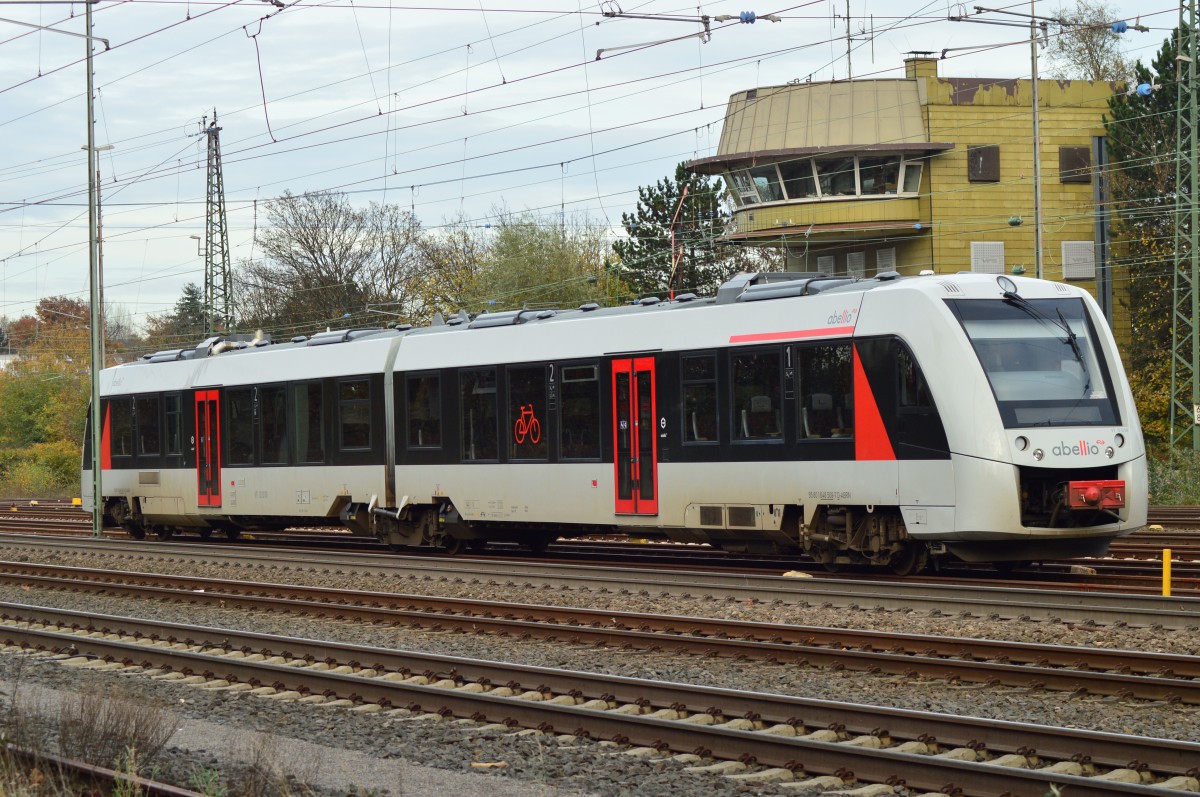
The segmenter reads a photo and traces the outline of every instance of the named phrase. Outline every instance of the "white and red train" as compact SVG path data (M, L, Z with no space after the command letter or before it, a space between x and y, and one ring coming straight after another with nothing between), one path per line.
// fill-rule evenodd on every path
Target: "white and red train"
M209 340L194 349L166 351L102 371L102 485L105 513L135 536L270 528L337 523L394 545L481 546L489 540L516 540L537 549L556 537L602 532L658 536L742 551L804 552L828 566L871 562L907 574L923 567L931 554L995 564L1102 554L1112 539L1144 526L1147 508L1146 457L1136 410L1113 338L1090 295L1067 284L973 274L856 280L804 273L736 276L710 298L646 299L624 307L521 311L453 317L429 327L334 331L281 343ZM85 444L84 507L92 507L91 453Z

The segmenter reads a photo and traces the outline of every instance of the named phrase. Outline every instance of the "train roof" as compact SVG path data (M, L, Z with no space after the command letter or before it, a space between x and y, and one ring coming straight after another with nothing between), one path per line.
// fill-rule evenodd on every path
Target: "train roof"
M655 297L646 297L621 306L603 307L596 303L587 303L572 309L541 307L471 315L465 311L446 317L439 313L430 326L417 328L407 324L397 324L387 327L332 330L279 342L264 338L243 339L213 336L194 347L159 351L118 367L200 359L222 354L237 354L268 350L275 351L379 340L409 335L420 336L517 326L533 322L554 324L582 318L637 316L650 312L691 312L702 308L832 294L858 294L889 286L924 287L926 291L947 291L961 294L958 285L996 286L995 275L974 274L904 277L896 272L886 272L867 279L831 276L821 272L764 272L738 274L720 286L714 297L700 297L690 292L665 300ZM1061 284L1029 279L1018 279L1024 285L1054 285L1060 293L1077 291Z

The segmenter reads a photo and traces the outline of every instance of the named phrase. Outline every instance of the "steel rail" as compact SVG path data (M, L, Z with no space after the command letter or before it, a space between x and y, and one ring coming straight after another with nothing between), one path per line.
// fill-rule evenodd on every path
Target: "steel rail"
M107 785L122 784L128 792L146 797L206 797L202 793L140 776L103 767L79 760L62 757L42 750L33 750L6 742L4 746L4 753L24 765L41 769L54 768L75 778L96 785Z
M1046 771L1019 769L786 736L555 703L500 697L490 694L270 662L201 653L191 649L141 645L115 639L5 626L0 635L7 643L98 658L140 667L204 674L206 678L274 687L426 712L682 751L700 750L718 758L747 760L823 774L871 769L873 778L935 791L950 783L969 794L1022 793L1034 784L1072 786L1089 794L1163 794L1146 787ZM284 638L277 638L277 647L293 651L304 645L313 660L339 652L370 662L382 656L407 657L427 665L439 660L456 680L472 669L490 674L492 683L513 675L540 682L539 689L573 695L600 694L604 701L684 707L707 705L700 713L719 718L745 716L761 721L825 723L844 731L855 724L873 728L876 736L896 737L899 724L911 725L912 737L989 750L1015 749L1020 756L1056 757L1147 770L1164 775L1194 772L1200 744L942 715L581 673ZM203 631L229 640L248 638L240 632L178 626L193 637ZM110 617L113 623L132 625L144 622Z
M196 603L357 620L368 623L398 623L425 628L566 640L571 643L671 650L683 654L734 657L907 675L917 673L937 678L1144 699L1200 703L1200 657L1184 655L768 623L497 602L184 577L0 562L0 580L22 584ZM20 604L0 603L4 616L20 610Z

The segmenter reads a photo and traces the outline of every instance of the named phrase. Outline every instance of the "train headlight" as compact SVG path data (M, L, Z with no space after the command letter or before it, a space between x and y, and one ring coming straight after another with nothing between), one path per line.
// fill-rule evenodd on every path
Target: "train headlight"
M1117 447L1123 447L1125 443L1125 438L1123 434L1117 433L1114 438L1114 441Z
M1033 450L1033 456L1036 461L1041 461L1044 456L1044 452L1041 448Z
M1114 457L1115 452L1113 447L1108 446L1105 451L1106 457L1110 459Z
M1026 451L1029 445L1029 439L1023 436L1019 436L1014 440L1017 450L1022 451Z

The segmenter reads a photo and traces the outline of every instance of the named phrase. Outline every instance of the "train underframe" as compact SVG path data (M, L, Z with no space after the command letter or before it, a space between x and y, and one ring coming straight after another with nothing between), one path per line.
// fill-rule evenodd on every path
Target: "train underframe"
M210 515L148 519L142 515L138 498L106 498L105 511L109 522L123 528L131 537L168 539L178 532L191 532L206 538L217 532L234 541L245 531L327 526L338 521L357 535L376 538L396 550L429 546L452 554L484 548L491 541L513 542L537 553L557 538L601 534L656 536L683 542L703 542L731 552L771 554L804 554L834 573L850 566L874 566L902 575L918 574L939 557L948 556L970 562L990 562L1002 569L1041 559L1101 555L1107 550L1110 535L992 540L946 540L930 544L909 535L898 507L819 506L806 524L803 506L784 506L777 529L686 529L595 524L590 525L530 524L466 521L448 498L425 504L405 503L394 509L345 500L337 517L314 518ZM1064 529L1103 526L1120 519L1111 510L1071 508L1065 496L1064 486L1026 477L1024 481L1022 515L1030 525Z

